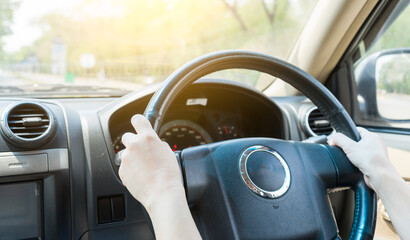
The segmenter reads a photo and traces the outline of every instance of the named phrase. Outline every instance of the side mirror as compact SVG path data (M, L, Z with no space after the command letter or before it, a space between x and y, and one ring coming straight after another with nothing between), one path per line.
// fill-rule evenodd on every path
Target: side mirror
M355 72L355 76L357 83L359 110L363 119L370 119L373 121L410 121L410 109L408 105L410 101L410 48L401 48L399 49L390 49L377 52L363 59L356 67Z

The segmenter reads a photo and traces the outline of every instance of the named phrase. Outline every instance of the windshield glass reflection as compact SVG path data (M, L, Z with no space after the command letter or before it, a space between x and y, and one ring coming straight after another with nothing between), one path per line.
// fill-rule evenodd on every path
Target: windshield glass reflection
M9 94L25 92L29 94L41 88L44 92L64 91L74 93L82 90L77 86L93 86L93 89L84 88L85 92L113 89L135 90L165 80L168 75L189 60L209 52L226 49L247 49L270 54L286 60L315 5L316 0L210 0L206 1L192 0L71 0L64 1L44 0L2 0L0 10L3 17L0 21L0 80L3 86L19 86L7 89ZM261 77L259 73L242 73L232 69L232 73L213 74L213 77L222 77L241 82L262 89L271 83L273 79L257 84ZM54 87L43 87L50 84ZM68 86L56 88L61 85Z

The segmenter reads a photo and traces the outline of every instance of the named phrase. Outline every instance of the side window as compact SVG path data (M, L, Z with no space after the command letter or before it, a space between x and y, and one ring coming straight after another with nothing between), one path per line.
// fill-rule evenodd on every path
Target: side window
M368 30L359 46L353 53L352 58L354 63L354 74L357 85L357 101L359 109L354 112L354 118L357 124L367 127L378 133L386 145L390 160L405 181L410 180L410 135L406 134L410 131L410 24L410 6L408 0L400 0L398 1L390 1L384 10ZM377 220L374 239L400 239L391 222L387 212L382 202L378 199Z
M355 77L357 84L357 90L358 94L357 99L359 105L360 121L361 125L376 126L383 126L399 128L410 128L410 24L410 5L405 1L400 1L403 3L397 5L378 32L366 49L365 45L366 39L359 46L361 57L355 62Z

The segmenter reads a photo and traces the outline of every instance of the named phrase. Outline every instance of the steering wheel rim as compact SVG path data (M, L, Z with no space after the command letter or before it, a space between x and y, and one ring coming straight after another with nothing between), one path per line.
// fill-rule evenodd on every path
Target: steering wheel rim
M189 62L181 67L168 77L160 89L154 94L146 108L144 114L151 123L155 131L158 133L164 116L167 112L170 105L178 95L195 81L200 78L211 73L223 70L236 68L254 70L266 73L279 78L293 86L311 100L325 116L336 130L356 141L360 141L360 136L353 121L338 100L325 87L309 74L298 68L284 61L274 57L256 52L240 50L228 50L216 52L202 56ZM376 194L365 184L362 174L360 178L352 188L355 192L355 206L352 229L349 239L372 239L375 229L376 203Z

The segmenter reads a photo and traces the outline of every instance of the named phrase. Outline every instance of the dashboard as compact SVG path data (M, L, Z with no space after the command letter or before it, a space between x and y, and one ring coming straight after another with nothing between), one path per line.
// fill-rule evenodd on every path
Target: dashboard
M161 140L167 142L173 151L181 150L189 147L238 138L247 137L269 137L283 139L287 139L288 131L285 119L280 108L267 97L257 92L247 88L219 83L215 80L206 82L203 80L198 82L180 95L171 105L165 117L159 133ZM113 144L114 152L118 152L124 148L121 142L121 136L126 132L134 132L130 122L132 115L139 113L143 113L150 97L147 98L137 103L131 103L114 112L111 116L109 125L111 140Z
M0 148L0 194L7 197L0 198L0 226L10 226L6 228L0 228L0 236L11 239L154 239L145 211L141 204L131 196L118 177L118 167L114 162L116 153L125 147L121 144L121 136L126 132L134 132L129 120L135 114L142 114L157 86L153 86L139 91L133 92L120 98L37 99L17 98L0 98L1 125ZM159 134L160 138L169 144L172 150L176 151L195 146L238 138L255 137L265 137L298 141L311 137L312 128L309 132L304 128L315 125L316 120L309 117L316 107L304 97L269 98L258 91L241 84L224 80L212 79L201 79L185 90L172 103L164 118ZM315 127L322 127L324 119L319 119L320 124Z

